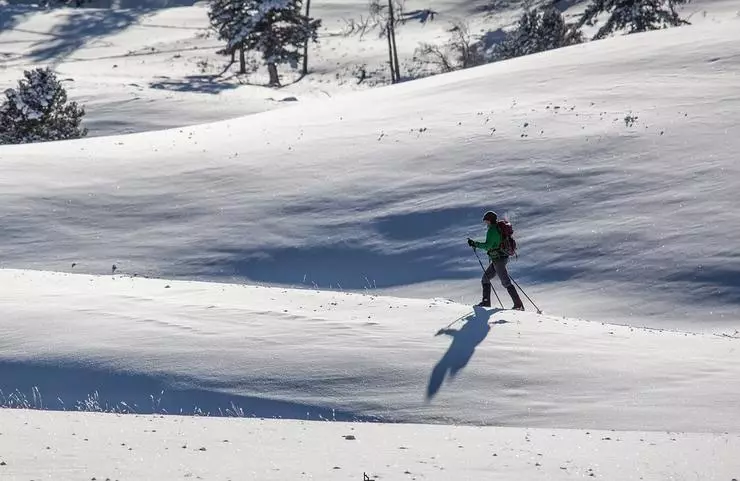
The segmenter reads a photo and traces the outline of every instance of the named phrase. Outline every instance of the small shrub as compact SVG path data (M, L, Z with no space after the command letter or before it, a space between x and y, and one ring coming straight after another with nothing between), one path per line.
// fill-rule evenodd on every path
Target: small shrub
M18 89L7 89L4 94L6 98L0 107L0 144L16 144L80 138L87 135L87 130L79 126L86 111L75 102L68 102L66 91L51 69L38 68L24 72L24 79L18 81Z

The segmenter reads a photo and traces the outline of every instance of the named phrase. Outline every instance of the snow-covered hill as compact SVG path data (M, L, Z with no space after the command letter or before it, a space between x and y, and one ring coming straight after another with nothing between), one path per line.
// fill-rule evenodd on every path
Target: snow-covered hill
M150 11L92 10L28 14L22 7L2 5L3 82L31 64L50 61L74 81L70 91L85 95L99 133L190 124L267 110L247 117L156 132L0 148L0 404L7 407L284 418L291 420L215 419L0 410L0 479L364 479L573 479L734 479L738 477L740 378L740 272L735 240L740 238L738 147L740 22L733 2L696 2L695 26L601 41L396 86L359 92L346 79L356 62L381 61L382 41L367 47L340 37L323 44L314 75L280 92L226 82L219 88L192 76L192 64L212 57L213 39L198 38L204 15L203 5ZM521 250L510 271L547 314L468 308L479 296L480 266L464 239L482 236L481 214L490 207L513 220ZM429 41L444 26L410 26L405 34ZM339 30L349 2L323 5ZM444 11L463 13L463 3L451 2ZM290 93L299 102L279 102ZM154 79L164 67L169 78ZM315 88L326 81L328 95Z
M74 409L76 402L85 400L119 410L136 412L231 413L266 417L539 427L700 432L740 431L736 408L740 400L740 359L737 339L686 332L649 330L508 311L476 310L447 302L235 285L12 271L0 271L0 338L2 342L0 387L6 394L17 388L31 400L33 387L39 391L45 408Z
M244 78L236 78L230 73L219 77L227 59L215 53L222 45L209 31L206 2L189 0L93 0L85 5L116 8L80 8L45 11L24 0L0 0L0 88L14 87L25 68L51 65L65 81L71 97L87 106L86 124L92 135L107 135L195 125L283 107L293 103L284 99L296 98L299 102L314 98L325 98L388 83L386 40L378 35L378 29L369 28L361 35L358 26L369 17L369 5L366 1L351 0L313 1L312 16L323 20L318 42L310 48L310 75L296 82L298 75L283 69L283 89L266 88L267 77L264 67ZM419 67L413 60L415 50L421 42L442 44L449 39L451 23L463 19L469 23L472 34L497 38L517 20L526 1L514 0L505 2L452 0L432 3L416 0L406 0L405 11L430 8L437 12L433 20L424 24L410 21L398 29L398 49L404 77L418 75ZM695 24L711 24L734 17L739 9L733 0L695 0L681 12ZM585 7L577 2L561 2L557 5L572 19Z
M740 42L740 19L596 42L452 74L299 105L229 121L174 130L69 142L5 147L1 150L0 209L5 233L0 239L4 267L58 270L106 273L115 262L122 272L158 276L363 290L417 297L444 297L469 303L479 297L479 267L464 238L483 235L480 214L490 207L513 218L522 253L511 272L548 313L588 319L712 331L737 329L740 286L735 239L740 238L740 218L736 210L740 179L734 153L738 150L736 83L740 62L733 53Z
M102 277L22 271L0 271L0 401L6 405L49 409L208 414L231 417L223 419L0 410L0 472L3 480L52 479L248 479L263 480L308 479L403 479L571 479L575 477L629 480L694 479L729 480L738 475L740 364L737 339L692 333L640 329L506 311L475 310L445 301L389 298L355 294L106 276ZM492 425L480 427L425 425L418 423ZM394 422L381 425L364 421Z
M290 105L285 99L325 99L344 92L350 92L388 83L386 41L371 24L362 35L357 25L369 17L369 4L363 1L345 0L314 2L311 15L322 20L319 43L310 46L310 75L301 79L291 69L282 69L284 88L278 89L266 88L267 75L263 67L246 77L236 78L231 72L219 77L228 59L215 53L224 45L209 30L207 2L175 1L124 0L115 2L93 1L92 6L113 3L120 8L81 8L44 11L34 6L0 3L0 85L12 86L22 75L22 71L31 67L52 65L66 83L72 97L87 106L86 122L92 135L106 135L162 129L222 120ZM496 8L497 15L488 18L478 6L461 0L432 6L438 14L435 21L424 24L410 22L399 28L399 52L405 76L412 75L412 56L420 42L445 42L449 36L450 21L466 17L476 31L494 30L510 24L522 8L517 2ZM427 2L412 0L406 3L407 10L431 7Z

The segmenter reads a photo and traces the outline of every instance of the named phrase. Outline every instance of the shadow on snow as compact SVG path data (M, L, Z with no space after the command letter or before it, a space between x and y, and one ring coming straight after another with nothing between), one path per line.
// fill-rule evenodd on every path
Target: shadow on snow
M358 415L323 407L243 395L233 395L203 388L188 387L188 380L159 378L141 374L121 374L84 366L0 361L0 407L9 407L72 411L97 411L148 414L173 414L254 417L311 420L362 421L370 422L382 420L376 417Z
M426 397L429 400L433 399L439 391L446 378L454 379L457 374L468 365L476 349L487 337L491 328L489 322L491 315L500 311L496 309L490 310L480 307L474 307L474 313L463 319L465 322L458 330L450 327L440 329L436 335L447 335L452 337L452 342L446 353L435 366L431 374L427 388ZM499 320L491 324L503 324L509 321Z
M49 31L24 31L41 35L41 39L34 44L27 56L31 61L40 62L51 61L58 64L81 48L107 36L123 31L138 21L141 16L146 15L148 11L118 10L72 10L66 16L64 22L56 25Z
M181 269L188 276L194 275L212 279L228 276L273 284L288 285L303 284L321 287L337 287L354 290L395 287L423 282L433 279L459 280L473 278L480 268L465 240L471 225L480 224L482 207L465 207L398 215L385 216L366 226L372 231L373 243L384 246L382 250L374 248L370 245L357 245L352 241L312 247L284 247L249 249L214 247L190 260L184 259ZM485 234L482 224L476 237L483 238ZM193 272L186 266L192 266Z
M203 93L210 94L218 94L224 91L236 89L240 85L222 82L219 82L218 77L209 75L196 75L192 76L188 76L182 79L167 79L151 83L150 87L157 89L181 92Z
M11 4L0 6L0 32L7 30L12 29L22 22L26 16L39 10L37 9L39 8L32 5L16 4L11 3Z

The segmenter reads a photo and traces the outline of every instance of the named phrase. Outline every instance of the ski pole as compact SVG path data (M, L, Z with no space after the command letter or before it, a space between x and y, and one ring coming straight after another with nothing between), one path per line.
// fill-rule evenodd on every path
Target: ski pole
M443 333L447 330L451 328L454 324L461 320L465 319L467 317L471 316L470 312L467 313L462 315L454 320L444 328L441 329L434 335L437 336Z
M533 306L537 309L538 314L542 314L543 312L526 293L517 282L517 281L510 277L511 279L517 287L525 296Z
M484 275L486 271L480 258L477 253L477 251L474 246L473 248L474 254L475 254L483 271ZM493 284L491 284L491 288L498 301L502 308L503 309L505 309L502 302L499 297L493 286Z

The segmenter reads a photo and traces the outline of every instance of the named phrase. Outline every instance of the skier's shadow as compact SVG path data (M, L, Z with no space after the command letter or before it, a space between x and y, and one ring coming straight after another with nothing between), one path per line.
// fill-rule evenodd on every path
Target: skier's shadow
M436 365L432 371L427 389L427 400L431 400L438 392L448 374L450 378L454 378L458 372L466 366L472 357L476 348L487 336L490 330L489 320L492 314L500 311L497 309L489 310L475 306L474 313L464 319L466 323L459 329L444 328L438 331L437 335L445 334L453 337L452 343L445 354ZM503 324L509 321L499 320L494 324Z

